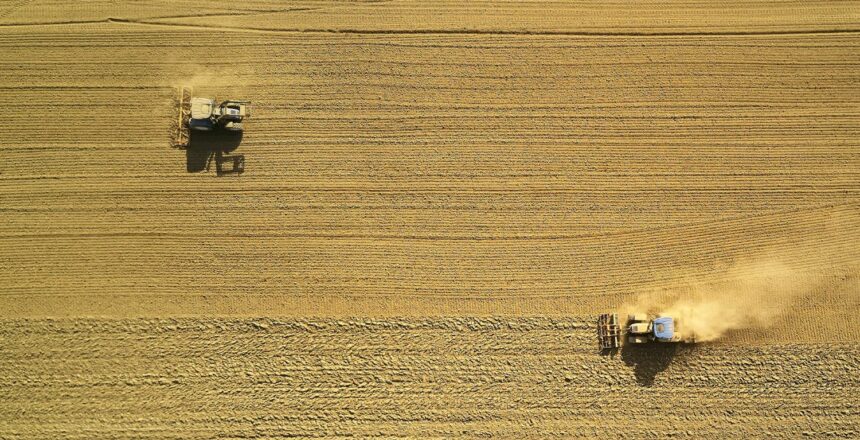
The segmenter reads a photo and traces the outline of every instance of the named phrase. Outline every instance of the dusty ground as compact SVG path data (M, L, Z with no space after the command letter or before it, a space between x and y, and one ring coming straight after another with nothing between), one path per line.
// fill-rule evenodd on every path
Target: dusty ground
M458 437L684 436L737 437L859 436L860 330L860 7L851 2L718 2L564 3L444 2L268 2L135 2L6 1L0 4L0 99L7 104L0 139L0 438L97 438ZM638 295L683 295L710 290L774 312L768 327L732 330L713 344L596 354L593 315L629 304ZM168 147L174 90L177 84L194 84L199 94L253 100L254 116L237 152L246 155L246 173L240 177L195 171L199 156ZM784 262L793 274L780 280L793 295L762 295L750 281L760 261Z

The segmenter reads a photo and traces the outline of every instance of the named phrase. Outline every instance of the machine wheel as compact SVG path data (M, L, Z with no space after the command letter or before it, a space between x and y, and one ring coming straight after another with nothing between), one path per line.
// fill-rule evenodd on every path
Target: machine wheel
M628 342L631 344L643 344L647 342L647 339L643 337L639 336L631 335L632 336L628 336Z

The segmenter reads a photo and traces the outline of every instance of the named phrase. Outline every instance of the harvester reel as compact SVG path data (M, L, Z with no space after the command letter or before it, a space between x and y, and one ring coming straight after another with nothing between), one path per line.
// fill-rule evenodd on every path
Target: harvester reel
M190 87L182 86L177 89L178 100L177 105L178 118L175 131L173 135L172 146L176 148L185 148L189 147L190 137L189 127L188 123L191 115L191 100L194 90Z

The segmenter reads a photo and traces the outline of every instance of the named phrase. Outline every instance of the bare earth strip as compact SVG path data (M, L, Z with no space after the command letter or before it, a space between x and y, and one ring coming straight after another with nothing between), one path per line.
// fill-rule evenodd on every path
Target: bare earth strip
M0 100L15 105L0 127L0 438L71 438L498 437L521 438L617 437L776 438L860 436L857 407L860 325L860 8L853 2L504 2L245 2L225 8L224 2L149 0L130 6L118 2L0 1ZM640 294L672 296L705 291L732 292L757 309L781 312L767 327L732 331L716 343L599 355L594 351L594 315L620 308ZM247 172L238 179L188 171L199 157L167 147L176 85L194 85L199 95L250 99L256 104L239 152L246 155ZM781 283L793 295L762 296L749 281L761 262L777 262L793 269Z
M398 437L437 438L495 436L514 438L562 438L605 435L622 438L661 436L740 438L795 438L803 436L857 437L858 407L849 404L860 385L860 345L842 344L837 351L827 344L745 346L707 345L623 351L613 356L600 356L593 351L593 320L586 317L489 319L487 318L296 320L171 319L145 320L4 321L0 331L0 391L5 405L0 406L0 430L5 438L141 438ZM653 411L674 402L658 419Z

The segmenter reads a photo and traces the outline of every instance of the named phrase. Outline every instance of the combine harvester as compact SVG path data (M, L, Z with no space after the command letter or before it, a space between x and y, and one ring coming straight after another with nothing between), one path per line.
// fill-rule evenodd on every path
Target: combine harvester
M625 327L626 342L630 344L644 344L652 342L672 343L681 342L695 342L692 340L683 340L677 331L675 318L659 315L653 317L645 314L630 314ZM601 314L598 318L598 337L600 349L605 350L619 348L622 340L622 333L617 314Z
M239 175L244 172L244 155L225 156L224 146L217 142L218 137L228 136L236 139L235 135L239 136L236 147L241 140L241 135L244 130L244 120L250 117L250 101L228 100L217 105L215 100L210 98L194 97L192 87L180 87L178 91L178 117L176 129L173 134L172 147L186 149L191 145L191 131L208 132L214 132L208 137L208 141L217 140L208 146L207 137L202 137L203 141L196 148L211 149L210 161L213 156L216 164L217 175L235 174ZM231 163L232 167L228 169L224 168L224 163ZM210 167L207 160L206 171ZM222 135L217 134L220 130Z
M221 129L231 132L242 132L244 128L244 120L250 117L250 101L228 100L216 105L215 99L197 97L193 97L193 89L189 87L181 87L178 91L178 117L176 133L174 135L173 146L179 148L187 148L190 142L190 130L205 131L212 131L216 129Z

